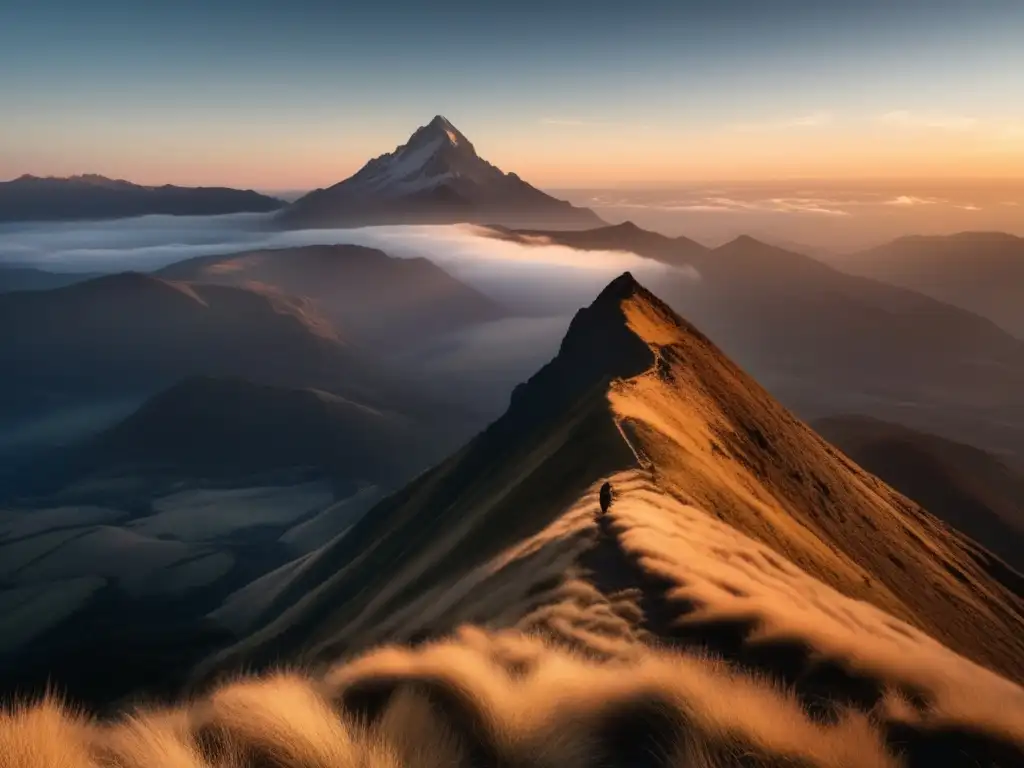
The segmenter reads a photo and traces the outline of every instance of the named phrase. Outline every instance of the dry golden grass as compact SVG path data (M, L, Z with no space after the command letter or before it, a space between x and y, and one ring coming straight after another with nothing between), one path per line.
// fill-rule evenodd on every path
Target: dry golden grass
M177 710L139 710L113 722L91 722L63 710L54 699L0 716L0 764L6 768L313 768L491 765L562 767L647 764L673 766L726 765L773 765L792 760L808 766L898 766L876 729L863 714L849 711L829 725L811 721L791 694L703 658L653 652L631 662L598 664L520 633L490 633L470 628L455 639L417 649L385 648L332 670L320 680L285 672L231 683Z
M504 619L515 626L500 631L464 624L446 638L417 647L385 646L317 673L281 672L229 681L202 697L174 709L140 709L112 722L93 722L64 711L54 699L0 716L0 766L6 768L341 768L349 766L547 766L563 768L609 766L886 766L946 764L928 758L952 749L970 763L1011 766L1024 757L1024 690L944 648L925 634L863 602L847 598L782 559L765 546L660 492L644 472L614 475L617 498L609 515L596 517L596 487L548 528L498 557L490 574L476 574L471 583L511 601ZM511 600L503 573L516 585L559 542L577 553L581 534L595 530L624 560L617 566L584 558L534 604ZM814 706L812 685L822 662L843 673L829 679L828 707ZM718 645L717 627L738 616L744 628L738 646ZM610 571L637 566L641 585L609 584ZM788 668L767 662L793 657L792 651L806 649ZM685 607L659 614L655 601Z

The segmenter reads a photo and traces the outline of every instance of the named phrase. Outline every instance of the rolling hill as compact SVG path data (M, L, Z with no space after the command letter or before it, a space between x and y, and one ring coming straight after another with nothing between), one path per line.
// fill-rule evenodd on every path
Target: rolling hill
M405 144L368 162L354 175L328 188L315 190L284 209L277 217L282 225L293 228L470 222L559 229L578 229L600 225L601 219L591 211L552 197L533 187L513 173L505 173L479 156L471 142L443 116L436 116L428 124L417 129Z
M61 489L61 498L95 495L104 484L129 483L137 495L199 483L241 486L261 484L267 478L292 473L329 480L342 495L364 483L394 488L441 458L452 445L432 433L430 424L396 411L382 411L324 391L276 387L233 378L194 377L185 379L151 398L125 420L69 448L39 458L17 478L23 496L35 485L45 489Z
M355 245L328 245L255 251L223 256L204 256L176 263L159 271L157 275L163 279L240 286L257 286L313 300L321 312L350 339L369 344L401 345L420 342L426 337L497 319L505 315L501 307L481 293L454 278L431 261L421 258L393 258L379 250Z
M828 261L843 270L908 288L971 311L988 318L1019 338L1024 338L1024 304L1021 300L1021 288L1024 284L1024 238L997 232L963 232L946 236L913 236L900 238L890 243L863 252L831 257Z
M226 188L192 188L169 185L157 186L143 186L94 174L62 178L25 175L0 184L0 221L44 221L119 218L157 214L198 216L248 212L270 212L283 207L282 201L248 190L237 190Z
M1017 570L1024 573L1024 474L1008 466L993 455L972 446L867 417L845 416L819 420L812 425L817 431L860 465L955 528L962 531L1005 560Z
M55 290L0 294L0 324L17 330L0 341L0 365L6 373L0 387L6 401L0 413L10 418L27 410L54 408L66 401L126 392L152 392L189 375L227 375L287 386L307 386L348 394L372 405L385 396L364 363L348 352L329 323L300 300L257 291L224 286L180 284L133 272L102 277Z

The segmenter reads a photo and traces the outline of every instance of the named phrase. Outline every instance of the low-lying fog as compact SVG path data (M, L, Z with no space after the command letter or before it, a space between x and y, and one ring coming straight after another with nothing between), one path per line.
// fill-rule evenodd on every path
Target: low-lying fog
M546 316L565 314L589 302L604 285L623 271L632 270L638 279L656 281L672 268L624 252L596 251L582 252L556 245L526 245L484 236L477 228L467 225L427 226L390 226L341 229L274 231L268 227L265 215L244 214L213 217L152 216L100 222L47 223L0 226L0 262L63 272L153 271L184 258L262 248L278 248L319 244L350 243L376 247L395 257L426 257L521 315Z
M374 247L399 258L425 257L508 308L510 317L468 328L403 351L396 361L412 376L478 408L482 416L493 417L504 411L511 388L553 357L575 311L591 302L606 284L627 269L655 289L665 279L700 280L693 270L675 269L627 252L581 251L557 245L525 245L487 236L471 225L431 226L392 226L328 230L274 231L263 215L244 214L214 217L154 216L99 222L0 225L0 262L62 272L151 271L194 256L318 244L352 243ZM65 426L78 437L83 416L77 413L59 413L37 423L20 424L15 432L0 435L0 447L10 448L62 441L53 433ZM89 427L98 413L100 422L108 422L110 413L88 409Z

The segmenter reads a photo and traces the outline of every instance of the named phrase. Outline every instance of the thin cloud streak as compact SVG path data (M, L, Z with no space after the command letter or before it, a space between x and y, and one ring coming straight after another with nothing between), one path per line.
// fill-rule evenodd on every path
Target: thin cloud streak
M897 206L910 206L933 205L948 202L937 198L926 198L907 195L901 195L885 202L886 205Z
M793 197L777 197L760 200L743 200L726 197L713 196L690 200L671 200L653 203L640 203L623 200L615 201L597 200L593 201L598 207L651 210L667 212L677 211L682 212L730 213L756 212L784 214L807 214L833 216L850 216L849 212L834 206L846 204L824 199Z

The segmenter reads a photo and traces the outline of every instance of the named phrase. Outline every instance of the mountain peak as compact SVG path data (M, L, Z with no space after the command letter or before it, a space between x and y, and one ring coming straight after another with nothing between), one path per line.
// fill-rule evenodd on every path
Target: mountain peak
M639 232L644 230L631 220L627 220L612 226L609 229L613 231L628 232Z
M438 114L431 120L427 127L442 130L447 130L458 131L455 127L447 118L442 115Z
M599 305L610 302L618 303L629 298L638 292L647 292L627 270L609 283L601 292L595 300L592 305Z
M439 114L434 117L428 124L417 129L405 146L410 148L422 146L427 143L436 143L442 146L447 145L454 148L467 149L475 155L472 145L464 135L446 118Z
M764 243L749 235L742 234L719 247L719 250L728 250L740 248L771 247Z
M544 413L564 407L601 382L631 378L650 368L656 361L654 348L663 342L676 339L688 332L703 339L699 332L689 327L671 309L639 283L630 272L624 272L605 287L593 302L576 313L563 339L556 357L527 382L519 385L513 393L511 407ZM638 326L634 321L642 317Z
M517 226L547 221L560 227L602 223L593 212L554 198L531 186L514 174L504 172L479 156L471 142L443 115L438 114L428 123L417 128L404 144L371 160L352 176L326 189L317 190L298 200L282 214L282 220L302 226L335 225L342 222L369 223L444 223L478 221L493 223L515 222Z

